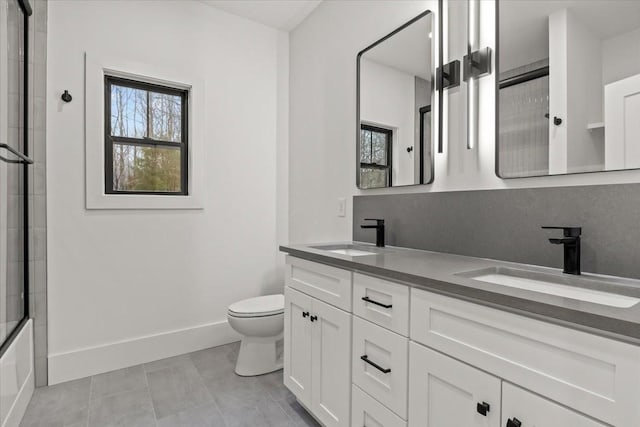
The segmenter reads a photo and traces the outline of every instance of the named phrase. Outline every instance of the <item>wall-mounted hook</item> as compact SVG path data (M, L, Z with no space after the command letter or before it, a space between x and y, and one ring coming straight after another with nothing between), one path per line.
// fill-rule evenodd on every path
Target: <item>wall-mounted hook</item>
M410 153L412 152L414 148L413 146L410 146L406 148L407 152Z
M72 97L68 90L65 90L61 97L62 100L67 103L71 102L73 98Z

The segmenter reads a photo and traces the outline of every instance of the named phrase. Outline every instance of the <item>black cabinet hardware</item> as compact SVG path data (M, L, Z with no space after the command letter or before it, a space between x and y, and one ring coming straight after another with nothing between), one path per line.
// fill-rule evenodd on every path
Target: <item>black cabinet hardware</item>
M486 403L487 402L483 402L481 403L477 403L477 412L485 417L487 414L490 410L490 404Z
M315 322L317 320L317 316L314 315L310 316L310 318L311 322Z
M308 311L306 312L302 312L302 317L304 318L308 317L310 313Z
M386 368L382 368L381 366L370 360L369 359L367 355L364 355L360 357L363 361L377 369L382 372L386 374L391 372L391 369Z
M554 229L563 230L563 238L550 238L549 242L556 245L564 245L564 264L563 273L577 275L581 275L581 248L581 227L567 227L547 226L543 226L542 229Z
M360 298L364 301L372 304L377 305L384 308L392 308L392 304L384 304L371 299L370 298L365 296L365 297Z
M62 100L67 103L71 102L73 98L72 97L68 90L64 90L64 92L61 97Z
M522 423L518 419L514 417L514 418L508 420L506 426L507 427L521 427Z

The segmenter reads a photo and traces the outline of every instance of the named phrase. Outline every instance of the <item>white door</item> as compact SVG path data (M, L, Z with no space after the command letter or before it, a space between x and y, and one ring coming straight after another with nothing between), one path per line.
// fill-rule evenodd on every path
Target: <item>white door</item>
M312 309L312 404L311 408L314 415L327 427L349 426L350 417L351 363L351 315L345 312L313 298Z
M501 410L501 380L449 357L412 342L410 346L409 391L409 427L499 427Z
M285 287L285 299L284 358L284 383L303 405L310 407L311 403L311 375L312 353L312 330L311 313L312 298L289 287Z
M640 74L612 83L605 86L605 168L609 170L633 168L640 168L640 112Z
M584 416L565 407L506 382L503 385L502 408L503 412L502 417L502 426L515 427L519 426L526 427L554 427L558 426L567 427L605 427L605 425Z

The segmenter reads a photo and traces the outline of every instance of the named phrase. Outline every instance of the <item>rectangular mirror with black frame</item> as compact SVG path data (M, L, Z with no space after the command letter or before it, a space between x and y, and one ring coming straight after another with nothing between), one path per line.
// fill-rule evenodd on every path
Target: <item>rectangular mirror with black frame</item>
M498 2L497 30L498 48L497 115L496 174L503 178L512 178L632 169L640 169L640 1L612 0L556 0L552 1L534 0L502 1Z
M433 159L434 124L431 109L434 98L434 81L435 69L433 37L434 28L433 13L426 11L363 50L357 56L358 87L357 92L357 184L360 189L381 188L432 183L434 174Z

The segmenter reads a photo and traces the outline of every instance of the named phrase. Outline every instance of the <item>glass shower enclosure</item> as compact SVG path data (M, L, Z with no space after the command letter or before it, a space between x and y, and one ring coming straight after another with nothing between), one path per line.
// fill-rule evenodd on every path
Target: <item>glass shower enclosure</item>
M32 13L28 0L2 0L0 4L0 358L7 349L29 317L28 287L29 283L29 195L28 168L33 163L29 156L28 129L28 16Z

